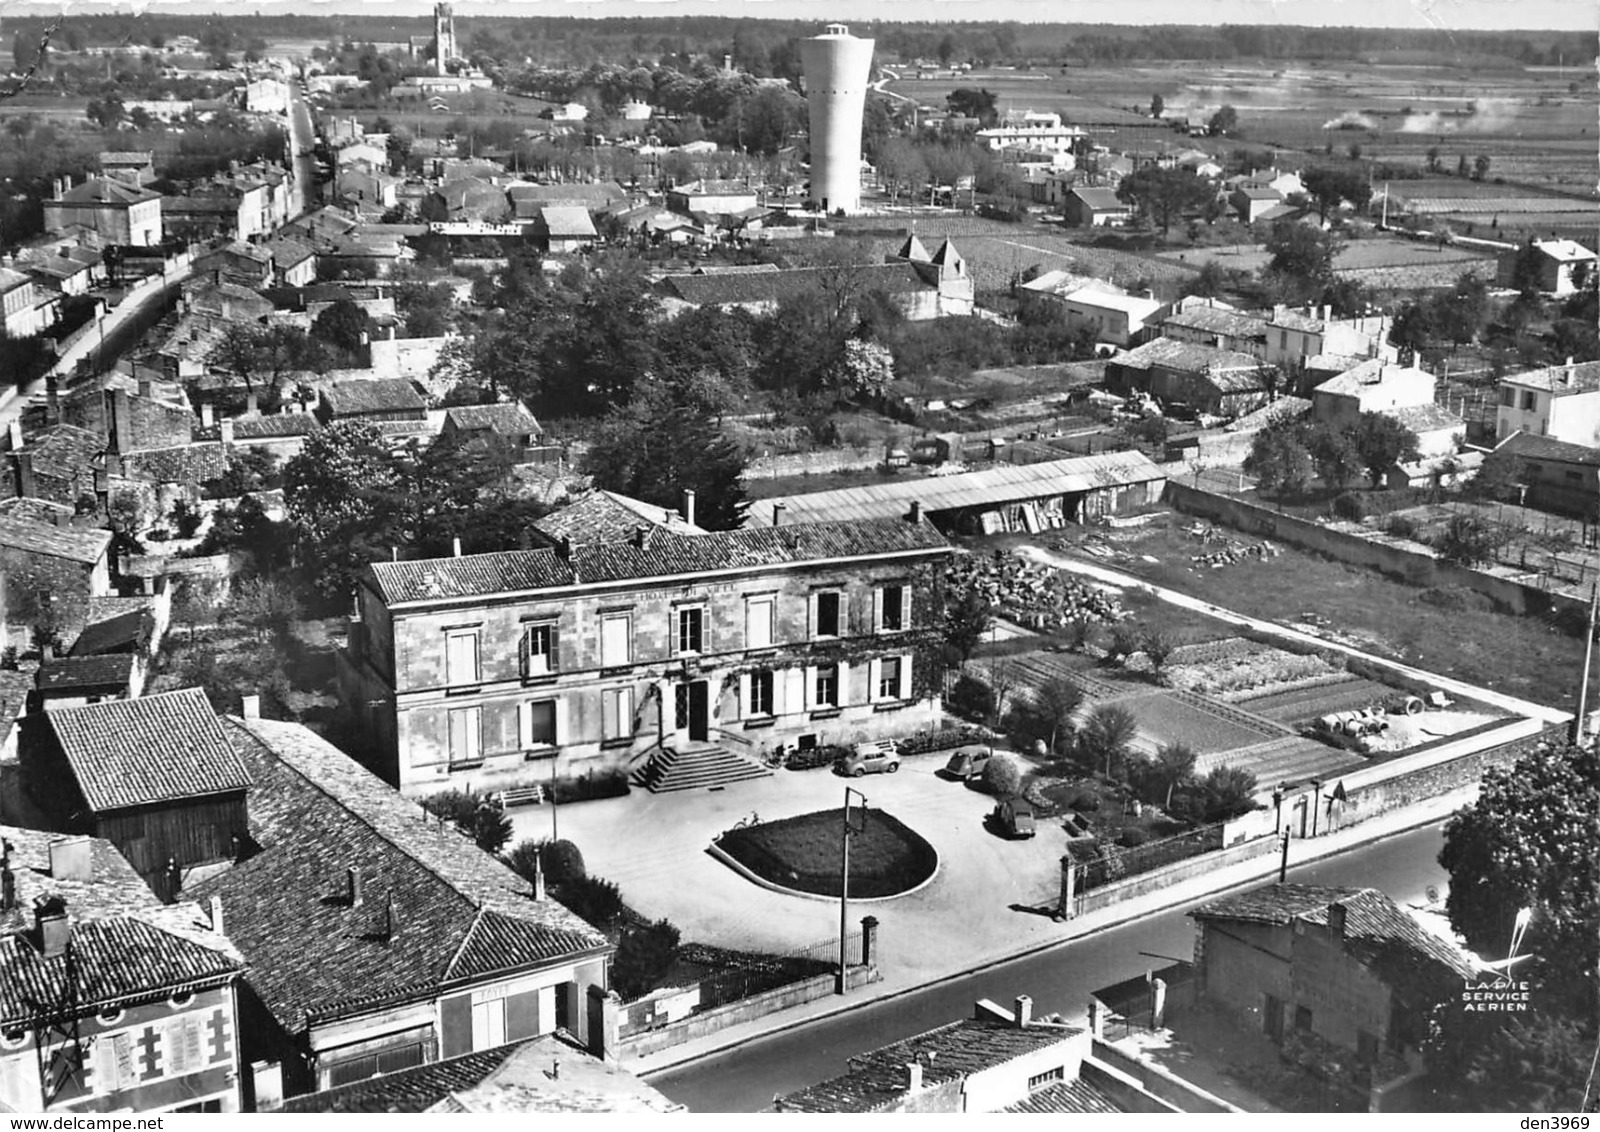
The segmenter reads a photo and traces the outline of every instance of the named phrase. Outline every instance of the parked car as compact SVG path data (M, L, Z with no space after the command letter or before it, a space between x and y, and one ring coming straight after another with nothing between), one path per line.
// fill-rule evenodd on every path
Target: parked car
M980 776L993 755L987 748L974 748L960 749L952 755L943 770L944 777L960 781L969 781Z
M1035 817L1032 805L1021 797L1012 797L1001 801L996 807L995 816L1001 830L1007 838L1023 839L1035 837L1036 832Z
M856 743L850 753L836 762L836 770L849 777L860 777L870 773L895 773L899 768L901 759L896 744L891 740L881 740Z

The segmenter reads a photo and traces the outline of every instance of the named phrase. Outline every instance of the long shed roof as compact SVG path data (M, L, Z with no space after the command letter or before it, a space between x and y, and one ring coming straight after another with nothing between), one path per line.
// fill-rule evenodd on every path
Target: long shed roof
M801 523L823 520L851 521L901 517L915 501L929 512L998 505L1029 499L1089 490L1095 488L1165 479L1165 473L1145 455L1134 450L1021 465L1005 465L979 471L934 478L919 478L770 499L750 508L745 526L770 526L773 504L785 504L785 522Z

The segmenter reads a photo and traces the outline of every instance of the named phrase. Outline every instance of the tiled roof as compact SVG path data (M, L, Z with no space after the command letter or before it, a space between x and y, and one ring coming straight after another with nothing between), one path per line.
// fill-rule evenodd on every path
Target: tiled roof
M668 192L690 196L754 196L757 192L742 181L732 180L699 180L673 188Z
M1295 309L1287 309L1282 314L1275 313L1269 321L1271 327L1288 329L1310 333L1321 333L1327 324L1320 318Z
M1070 195L1076 198L1093 210L1102 211L1126 211L1131 209L1131 205L1119 199L1115 190L1104 188L1095 188L1084 187L1072 189Z
M1063 302L1122 312L1136 320L1140 320L1160 309L1162 305L1159 301L1091 284L1063 294Z
M879 484L794 495L762 501L745 516L747 525L770 524L773 504L784 503L788 518L796 526L823 520L859 522L902 522L894 516L906 515L913 503L921 503L926 512L988 507L1116 485L1164 480L1165 473L1142 453L1133 450L1067 458L1038 464L1006 465L940 477L898 479Z
M154 627L153 598L147 597L96 596L90 598L86 624L70 651L73 656L89 656L122 651L131 651L147 642Z
M233 257L247 260L263 266L271 262L271 252L262 246L238 240L234 240L223 246L200 257L199 263L204 263L213 257Z
M446 419L456 430L467 431L490 430L505 436L516 436L536 434L540 431L538 423L532 414L520 403L452 407L446 410Z
M252 417L232 418L234 440L282 438L308 436L321 430L322 426L313 414L306 413L283 413ZM214 425L209 427L198 427L193 431L197 440L216 440L220 435L220 426Z
M1600 466L1600 449L1539 436L1519 430L1494 449L1494 454L1586 466Z
M606 951L606 938L555 901L535 902L525 881L459 833L442 825L350 758L298 724L228 719L222 725L254 781L250 804L251 837L259 849L227 870L190 886L196 900L221 895L230 937L247 958L251 986L290 1034L302 1031L311 1020L436 995L441 987ZM350 869L360 877L364 899L353 907L346 896Z
M566 206L544 206L539 211L539 216L548 234L560 238L594 237L598 234L588 210L582 207Z
M264 246L273 256L278 270L285 270L315 256L315 251L312 246L296 239L280 236L267 242Z
M1108 281L1060 269L1048 271L1021 285L1022 289L1035 293L1061 295L1084 290L1100 291L1109 294L1127 294L1123 289Z
M1363 389L1369 389L1387 382L1415 376L1425 372L1381 359L1368 359L1316 386L1314 392L1337 395L1358 396Z
M203 690L192 688L129 700L119 700L52 711L46 717L91 811L99 812L246 789L252 780L243 763L229 743Z
M375 412L426 410L427 401L409 380L401 378L378 378L335 383L324 392L324 401L330 412L339 416Z
M112 533L107 530L57 526L0 517L0 547L29 553L61 558L91 566L104 558L112 540Z
M110 841L88 838L89 876L80 880L50 876L50 846L60 835L12 827L0 827L0 834L12 847L12 867L17 887L17 909L0 914L0 1026L36 1022L40 1003L54 1004L63 1000L68 970L65 956L44 958L31 938L33 901L43 895L56 895L64 899L72 925L71 941L78 980L75 991L81 1009L91 1011L103 1003L198 982L227 981L242 965L226 939L211 932L208 918L191 902L164 907Z
M1094 1114L1123 1112L1108 1095L1080 1078L1069 1082L1057 1082L1035 1092L1025 1099L1001 1110L1006 1113L1054 1114L1061 1113Z
M1112 358L1110 364L1132 369L1148 369L1157 365L1182 372L1215 374L1231 370L1256 370L1263 367L1264 363L1248 354L1198 343L1180 341L1162 337Z
M475 1087L519 1050L524 1042L471 1053L383 1075L335 1088L291 1098L281 1108L283 1113L423 1113L451 1095Z
M624 541L632 537L642 524L647 524L684 533L704 533L702 529L688 525L678 512L655 506L615 493L600 490L588 494L537 521L536 528L554 540L568 538L575 544Z
M0 293L8 292L31 282L31 278L28 274L5 267L0 267Z
M1596 253L1576 241L1568 239L1549 239L1533 241L1539 252L1559 262L1583 262L1596 260Z
M1177 327L1209 334L1215 334L1238 338L1265 337L1267 325L1267 319L1234 310L1221 309L1204 306L1198 306L1170 316L1162 322L1162 327Z
M1471 979L1477 969L1465 954L1425 929L1385 894L1377 889L1276 884L1211 902L1188 913L1197 920L1233 920L1283 926L1298 920L1327 928L1329 907L1338 902L1346 909L1345 950L1382 977L1396 993L1409 993L1420 982L1437 982L1440 978Z
M1502 378L1502 382L1532 389L1552 392L1558 396L1592 391L1600 387L1600 361L1588 361L1570 365L1552 366L1516 374L1509 374Z
M67 190L60 201L71 204L91 203L118 206L126 206L161 199L160 194L122 181L104 177L87 179L82 183ZM49 207L52 202L47 200L44 206Z
M19 671L0 669L0 745L8 739L19 717L23 714L29 696L33 690L33 680L26 674Z
M47 427L30 437L19 451L32 455L35 472L69 479L84 468L93 465L98 457L106 451L106 441L99 433L73 425L58 424Z
M626 191L615 182L601 182L590 184L564 184L542 185L518 183L507 186L506 195L515 203L529 202L537 207L553 205L603 206L626 198Z
M767 567L913 551L944 551L949 545L930 524L893 519L852 522L811 523L700 534L675 534L659 528L650 529L642 547L629 542L573 545L569 561L553 549L510 551L406 562L376 562L369 567L380 594L390 604L471 597L555 587Z
M1383 410L1384 415L1389 416L1414 433L1421 433L1448 429L1455 430L1465 430L1464 420L1444 407L1431 403L1422 405L1410 406Z
M1251 200L1271 200L1275 201L1283 199L1282 194L1275 189L1264 185L1242 184L1234 191Z
M131 653L59 657L43 661L36 675L37 685L41 691L81 690L95 688L126 688L132 677L135 658Z
M134 450L121 457L123 475L129 478L169 484L199 484L218 478L226 469L230 453L218 442L196 442L167 448Z
M1073 1041L1082 1032L1065 1026L1039 1025L1020 1027L1008 1022L974 1019L959 1021L849 1059L851 1072L786 1096L778 1102L779 1111L825 1113L880 1111L896 1102L907 1094L907 1064L923 1063L923 1086L928 1088L967 1077L1056 1044Z
M101 165L135 166L150 165L153 161L153 151L103 151L98 154L98 159Z
M812 293L836 268L795 268L776 272L734 276L679 274L665 276L660 284L666 293L685 302L699 306L775 302L785 297ZM881 290L892 294L926 290L928 286L910 263L898 262L852 267L861 291Z

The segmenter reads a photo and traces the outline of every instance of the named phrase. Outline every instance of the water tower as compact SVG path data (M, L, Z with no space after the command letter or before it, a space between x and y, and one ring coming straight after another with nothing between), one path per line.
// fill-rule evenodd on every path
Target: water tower
M828 24L825 34L801 41L801 56L809 109L811 160L811 198L826 212L858 213L860 206L861 135L874 41L851 36L845 24Z

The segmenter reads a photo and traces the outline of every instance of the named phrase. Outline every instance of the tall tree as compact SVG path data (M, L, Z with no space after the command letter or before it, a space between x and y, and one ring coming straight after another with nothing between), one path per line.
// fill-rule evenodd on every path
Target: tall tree
M1519 910L1533 910L1522 950L1534 956L1524 976L1548 992L1550 1006L1592 1000L1594 975L1600 956L1600 756L1595 750L1542 743L1511 766L1488 769L1476 803L1448 823L1440 862L1452 876L1446 906L1452 925L1477 952L1497 956L1505 953Z
M1244 470L1257 477L1261 491L1295 494L1305 491L1312 477L1313 463L1301 429L1294 426L1281 424L1261 430L1253 439L1251 449L1244 462Z
M1145 218L1160 228L1163 234L1169 233L1172 221L1188 210L1200 208L1216 194L1214 188L1191 169L1180 167L1165 169L1154 166L1146 166L1125 177L1117 188L1117 195L1120 200L1134 205Z
M1223 105L1211 117L1208 124L1208 133L1213 136L1226 136L1234 132L1237 128L1238 117L1236 109L1230 105Z
M747 502L741 479L747 461L741 449L723 435L714 418L696 407L675 402L668 391L651 389L626 408L616 410L601 422L581 469L594 478L595 485L670 509L680 506L683 489L695 489L697 523L712 530L732 529L740 525Z
M353 578L366 563L382 556L387 548L371 536L384 492L392 487L395 477L384 439L377 427L367 422L340 422L312 435L284 468L284 503L314 572L314 584L325 597L338 599L349 592Z
M1419 456L1417 435L1391 416L1376 412L1363 412L1353 430L1352 439L1356 452L1366 469L1374 487L1381 487L1386 472L1395 465L1416 460Z

